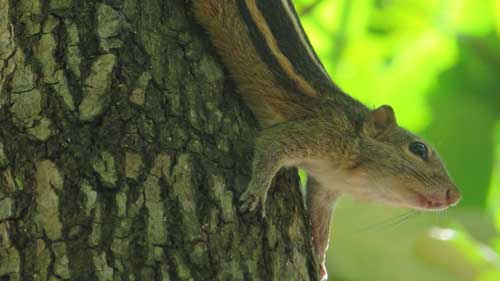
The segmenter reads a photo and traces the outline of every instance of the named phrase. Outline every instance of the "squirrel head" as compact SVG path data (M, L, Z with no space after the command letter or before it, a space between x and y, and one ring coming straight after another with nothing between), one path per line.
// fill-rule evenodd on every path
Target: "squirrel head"
M390 204L424 210L439 210L457 204L461 196L459 190L450 178L438 153L423 140L403 128L398 126L393 109L389 106L383 105L367 113L363 123L360 150L360 161L355 170L358 175L364 178L365 186L356 192L359 197Z

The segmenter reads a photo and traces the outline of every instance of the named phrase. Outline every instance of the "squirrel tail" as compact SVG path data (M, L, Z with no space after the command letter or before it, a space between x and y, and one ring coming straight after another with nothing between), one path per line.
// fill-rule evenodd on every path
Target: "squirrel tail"
M255 11L249 11L251 8L248 3L257 6L255 0L195 0L193 4L194 14L199 23L208 31L210 38L235 82L239 93L255 115L261 126L266 127L279 123L299 118L305 114L304 101L318 96L317 91L299 75L294 71L286 57L280 57L281 53L274 53L269 44L277 44L272 37L256 42L255 36L265 36L262 27L257 27L258 23L265 26L266 22L261 18L253 18L250 25L249 19ZM273 59L276 64L285 62L284 66L289 68L287 73L272 67ZM270 55L267 60L261 49L267 49Z

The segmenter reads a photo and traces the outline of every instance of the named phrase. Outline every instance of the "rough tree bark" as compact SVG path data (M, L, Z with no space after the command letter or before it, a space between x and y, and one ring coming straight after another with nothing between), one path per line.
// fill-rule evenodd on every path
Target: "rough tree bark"
M263 220L256 214L240 214L237 209L239 196L249 181L253 137L256 131L256 122L237 96L199 26L190 19L188 8L182 0L77 0L0 0L0 280L316 280L317 276L306 215L294 171L285 171L269 196L267 218Z

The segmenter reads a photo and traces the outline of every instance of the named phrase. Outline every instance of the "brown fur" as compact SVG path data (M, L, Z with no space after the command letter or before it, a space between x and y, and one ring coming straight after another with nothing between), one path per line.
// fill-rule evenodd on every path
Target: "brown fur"
M311 87L311 85L295 72L295 70L292 64L286 56L279 50L278 45L266 21L257 8L256 0L245 0L246 3L254 20L259 28L262 32L266 41L267 45L268 45L280 64L287 74L295 81L303 93L309 96L313 97L317 97L318 93Z
M239 16L235 1L231 0L227 1L207 0L207 1L194 1L194 12L197 19L208 31L212 41L237 84L239 93L244 99L263 127L298 118L306 114L304 108L300 105L302 101L294 99L274 78L268 67L261 60L249 37L247 27Z
M238 12L235 0L198 0L194 2L195 17L207 30L213 43L238 87L238 91L264 128L256 139L252 177L246 192L241 196L242 210L253 210L260 205L264 214L268 189L275 174L282 166L296 166L306 170L310 179L307 194L307 207L312 226L313 241L316 253L322 264L320 269L324 275L324 256L328 243L330 220L336 198L343 194L350 194L354 197L422 210L440 210L456 204L460 198L460 193L449 177L440 158L434 150L429 147L425 159L409 150L410 144L424 141L397 125L393 109L387 105L370 111L363 105L342 92L330 93L317 93L308 88L309 83L295 73L287 58L280 57L280 52L274 47L274 53L290 77L302 90L295 92L285 89L275 79L272 72L260 58L249 36L247 27ZM263 18L255 18L262 31L267 37L266 42L272 51L275 44ZM246 0L249 10L256 0Z

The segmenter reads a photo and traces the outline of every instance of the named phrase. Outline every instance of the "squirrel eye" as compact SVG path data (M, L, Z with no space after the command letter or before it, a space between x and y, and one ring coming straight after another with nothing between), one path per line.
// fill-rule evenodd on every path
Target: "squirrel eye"
M428 156L428 149L426 145L421 142L414 142L409 145L409 149L410 151L424 160L427 160Z

